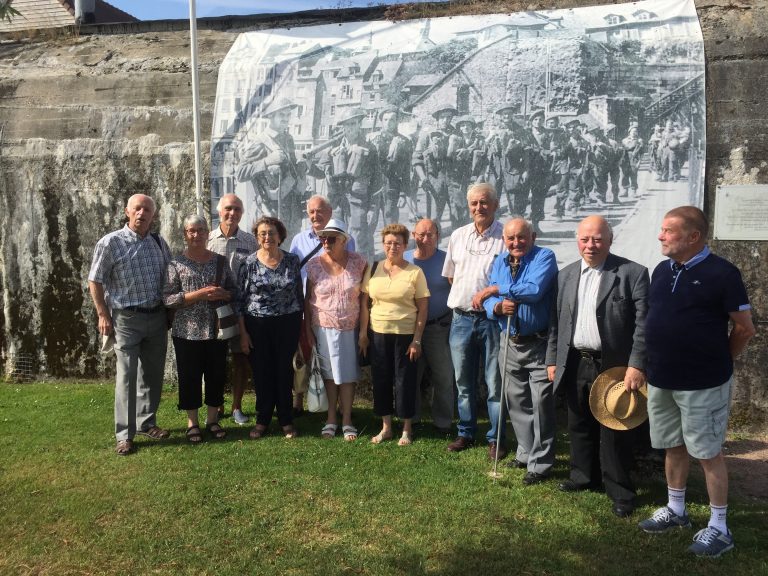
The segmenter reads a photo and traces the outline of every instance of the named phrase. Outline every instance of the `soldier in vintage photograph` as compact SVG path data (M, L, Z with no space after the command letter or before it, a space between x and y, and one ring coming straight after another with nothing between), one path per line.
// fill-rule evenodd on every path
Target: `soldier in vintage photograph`
M530 191L530 220L534 233L538 235L542 234L539 224L545 217L544 206L551 178L552 162L553 153L551 145L554 136L554 132L545 128L545 113L543 109L538 109L530 114L529 118L530 126L529 172L528 187Z
M337 124L342 131L339 139L333 141L335 145L323 151L310 173L317 178L324 178L328 186L328 198L334 212L349 223L349 233L357 240L357 251L370 261L374 258L373 235L375 231L374 211L379 209L381 196L384 192L377 150L376 146L367 140L360 125L367 114L360 108L348 108L343 111Z
M456 108L448 104L442 104L431 114L436 122L436 128L422 130L415 146L412 159L412 164L421 188L432 197L435 203L435 211L431 216L440 223L445 206L448 205L452 229L456 229L464 223L466 219L462 217L466 210L464 195L466 191L456 173L449 170L448 148L451 136L458 135L451 121L458 113ZM460 215L458 205L462 205L461 213Z
M372 141L377 150L378 161L384 178L385 189L383 193L384 219L386 223L400 223L400 212L399 208L401 200L408 202L413 198L410 189L411 181L411 162L413 151L413 145L410 139L398 132L400 116L400 110L395 106L388 106L379 112L378 118L381 124L381 131L373 136Z
M302 162L297 162L294 140L288 131L291 114L296 105L288 99L284 98L274 102L266 108L262 115L270 124L255 136L249 138L240 153L236 173L239 182L252 182L255 197L255 202L260 215L273 216L279 218L285 225L289 233L295 233L300 228L301 218L301 205L305 189L306 165Z
M497 191L500 197L506 197L509 215L524 215L528 204L529 189L528 184L530 162L531 136L514 118L520 107L518 103L507 103L498 108L495 113L500 123L499 127L490 134L487 144L487 150L489 161L487 180Z

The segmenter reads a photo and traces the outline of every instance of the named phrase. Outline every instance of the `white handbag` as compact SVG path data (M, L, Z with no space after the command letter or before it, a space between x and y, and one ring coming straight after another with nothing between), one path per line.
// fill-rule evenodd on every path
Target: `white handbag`
M323 412L328 410L328 401L324 382L320 368L320 359L316 349L313 346L311 368L307 396L307 404L309 412L317 413L318 412Z

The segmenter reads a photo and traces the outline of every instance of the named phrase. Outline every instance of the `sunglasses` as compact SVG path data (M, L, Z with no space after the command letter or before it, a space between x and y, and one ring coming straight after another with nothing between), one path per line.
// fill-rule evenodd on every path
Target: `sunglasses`
M338 236L323 236L319 237L321 244L326 244L330 246L335 244L337 240Z

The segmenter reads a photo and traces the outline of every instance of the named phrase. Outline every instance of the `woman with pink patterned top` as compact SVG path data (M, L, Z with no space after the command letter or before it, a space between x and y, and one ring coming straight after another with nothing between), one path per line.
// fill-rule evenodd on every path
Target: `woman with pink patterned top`
M310 345L316 346L328 399L328 412L327 421L321 432L322 438L333 438L338 428L337 405L342 414L342 430L345 441L357 440L358 432L352 423L352 407L356 382L359 376L356 329L358 325L361 295L360 287L367 264L366 260L359 254L347 251L346 246L349 236L343 221L331 219L318 234L325 252L306 263L307 280L304 318Z

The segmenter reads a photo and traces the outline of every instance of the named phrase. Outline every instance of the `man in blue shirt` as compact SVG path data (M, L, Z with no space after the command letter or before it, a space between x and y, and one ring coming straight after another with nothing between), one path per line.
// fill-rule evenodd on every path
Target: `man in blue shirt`
M689 465L689 455L699 460L704 472L711 510L708 526L696 533L688 550L698 556L717 557L735 547L733 537L726 525L728 478L722 447L726 433L733 378L733 359L739 355L755 333L748 296L739 271L733 264L711 253L707 245L708 221L700 209L690 206L682 206L669 211L664 218L659 236L662 254L670 258L658 265L654 271L650 288L648 316L646 320L649 388L648 405L652 446L666 449L665 469L668 488L668 503L638 525L647 533L661 533L671 528L692 526L685 508L685 496Z
M449 336L452 314L447 304L447 300L451 285L442 274L446 253L437 248L439 241L439 229L435 220L423 219L416 223L412 235L418 248L406 251L403 258L423 269L430 293L428 315L421 342L422 354L418 361L417 370L417 380L420 388L426 366L430 371L432 421L435 427L440 433L449 434L454 414L454 391L455 382L449 342Z
M532 224L521 218L515 218L504 224L503 237L508 253L497 256L490 275L489 296L482 303L490 320L496 319L503 333L509 328L509 334L500 339L499 358L507 362L500 368L506 371L506 400L516 438L518 443L515 460L508 465L528 469L522 483L529 485L539 483L548 477L554 463L555 411L553 384L548 378L544 360L548 339L549 313L555 292L558 269L555 255L552 250L534 245L536 236Z

